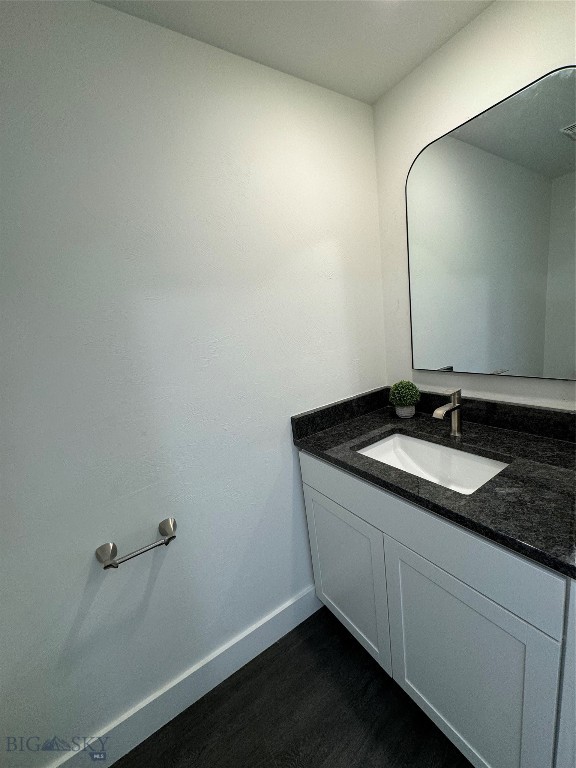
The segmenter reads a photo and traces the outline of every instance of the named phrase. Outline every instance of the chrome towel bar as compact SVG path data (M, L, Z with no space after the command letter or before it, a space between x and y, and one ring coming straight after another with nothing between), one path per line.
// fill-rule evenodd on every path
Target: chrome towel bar
M108 542L98 547L95 551L95 555L97 559L102 565L103 569L116 568L122 563L142 554L161 545L167 546L176 536L175 532L177 527L176 518L167 518L159 523L158 529L162 538L150 544L121 557L116 557L117 553L117 548L115 542Z

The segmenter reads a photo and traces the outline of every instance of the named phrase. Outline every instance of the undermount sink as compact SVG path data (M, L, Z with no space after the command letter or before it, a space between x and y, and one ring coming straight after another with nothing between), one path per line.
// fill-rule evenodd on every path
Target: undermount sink
M359 453L465 495L471 494L504 469L508 464L480 456L463 452L455 449L402 434L393 434L358 451Z

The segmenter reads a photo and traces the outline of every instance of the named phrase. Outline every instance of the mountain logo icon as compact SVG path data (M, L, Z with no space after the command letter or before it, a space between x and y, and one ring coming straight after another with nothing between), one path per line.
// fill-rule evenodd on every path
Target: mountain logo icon
M52 738L45 741L42 745L41 750L44 751L70 751L71 748L68 742L56 736Z

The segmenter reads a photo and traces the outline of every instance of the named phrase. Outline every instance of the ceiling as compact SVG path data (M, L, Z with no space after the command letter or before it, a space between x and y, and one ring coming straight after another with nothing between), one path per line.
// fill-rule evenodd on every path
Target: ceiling
M95 0L100 3L297 77L371 104L408 74L492 3L475 0Z

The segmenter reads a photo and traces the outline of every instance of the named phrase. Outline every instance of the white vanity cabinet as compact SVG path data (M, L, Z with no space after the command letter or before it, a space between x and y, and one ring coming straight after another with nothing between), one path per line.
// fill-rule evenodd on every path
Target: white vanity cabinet
M301 460L317 596L334 612L387 671L391 671L386 651L386 635L389 628L392 676L477 768L554 768L561 656L563 645L566 580L559 575L303 452ZM556 768L575 768L558 764Z

